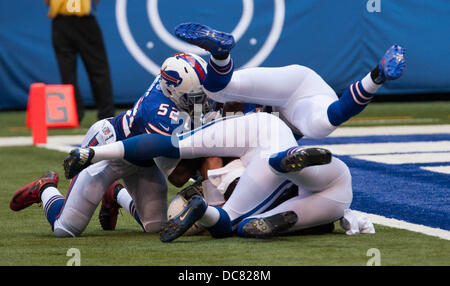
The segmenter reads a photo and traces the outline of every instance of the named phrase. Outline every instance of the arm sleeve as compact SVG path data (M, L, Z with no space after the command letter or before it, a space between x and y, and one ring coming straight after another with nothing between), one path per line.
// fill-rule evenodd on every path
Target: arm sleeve
M122 142L124 146L124 159L130 162L135 164L144 160L149 160L158 157L179 158L180 154L178 144L179 139L175 136L167 136L156 134L145 134L143 135L135 136L129 139L123 140Z
M125 140L99 146L91 147L95 152L92 162L95 163L104 160L124 159L133 164L139 165L143 162L151 160L157 157L179 158L180 154L178 146L178 138L175 136L167 136L156 134L142 134L144 135L135 136Z

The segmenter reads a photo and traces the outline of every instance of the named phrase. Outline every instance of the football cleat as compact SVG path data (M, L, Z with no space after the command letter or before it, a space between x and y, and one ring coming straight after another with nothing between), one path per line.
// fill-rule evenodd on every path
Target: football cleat
M177 193L170 203L167 210L167 216L169 220L173 218L183 211L189 201L194 195L198 195L204 198L203 189L202 185L203 177L194 183L188 186ZM200 223L196 222L183 234L189 236L197 234L204 230L204 227Z
M393 45L388 49L383 57L380 61L378 65L379 70L378 77L378 82L383 82L387 80L394 80L398 78L402 75L406 65L405 60L405 49L398 45Z
M90 165L91 165L91 161L95 154L94 150L90 148L78 148L72 150L69 154L64 160L63 165L65 173L65 177L68 179L71 179L84 169Z
M117 195L120 190L124 188L120 183L116 181L111 185L105 193L102 200L101 208L99 214L99 219L101 226L103 230L114 230L116 226L119 210L122 207L116 202Z
M327 164L331 162L332 155L330 151L326 149L320 148L312 148L300 149L299 147L295 147L288 151L286 156L282 159L280 163L280 167L283 171L288 172L292 172L299 171L306 167L321 165Z
M287 211L273 215L268 217L260 218L255 218L248 221L242 228L242 235L246 237L265 238L280 234L282 232L288 229L292 226L297 222L298 218L295 212L291 211Z
M333 233L334 229L335 229L334 222L316 226L303 229L293 232L291 233L294 235L318 235L322 234Z
M44 189L46 185L51 184L57 186L59 179L58 174L52 171L49 171L41 177L24 186L15 192L11 201L10 202L10 206L11 210L15 211L19 211L35 203L39 203L41 200L41 194Z
M188 230L194 225L196 221L200 219L204 214L208 206L206 202L202 197L198 195L194 195L189 201L185 208L176 216L163 224L160 234L160 240L163 242L170 242L184 234Z
M234 36L228 33L215 30L205 25L200 24L196 23L184 23L178 25L175 29L175 35L179 38L191 44L195 45L204 49L208 51L213 55L222 55L230 53L231 49L235 46L235 41Z

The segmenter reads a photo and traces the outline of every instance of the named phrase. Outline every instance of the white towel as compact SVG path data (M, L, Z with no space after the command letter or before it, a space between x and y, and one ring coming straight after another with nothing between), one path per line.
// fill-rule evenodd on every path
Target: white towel
M243 174L245 170L245 167L240 159L236 159L229 163L225 166L219 169L208 170L208 178L213 185L216 186L218 191L223 195L226 191L230 183Z
M375 229L373 224L367 216L362 214L358 215L349 209L344 210L344 216L340 219L340 223L341 227L345 230L347 235L355 235L360 233L367 234L371 234L375 233Z

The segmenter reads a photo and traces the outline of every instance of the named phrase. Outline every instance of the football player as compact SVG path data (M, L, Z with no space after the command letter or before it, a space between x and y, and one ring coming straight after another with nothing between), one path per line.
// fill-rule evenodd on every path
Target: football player
M136 160L149 160L156 157L180 158L185 159L216 156L223 157L239 157L245 168L233 192L222 208L210 206L199 196L193 196L183 211L165 224L160 235L162 241L167 242L177 238L189 229L197 220L215 237L229 236L239 223L250 216L263 212L278 199L292 181L316 200L315 207L320 209L322 215L331 221L339 219L350 205L352 194L350 172L343 162L331 156L330 151L320 148L300 149L290 128L276 116L262 112L243 116L223 117L184 134L170 137L153 134L142 135L107 145L73 149L64 162L66 177L70 178L88 166L106 160L124 159L132 164ZM297 222L297 217L293 211L282 213L285 228ZM312 212L311 217L318 216ZM278 227L274 232L282 230Z
M242 69L234 72L234 67L230 52L235 45L234 37L230 34L212 29L205 25L194 23L179 24L175 29L175 35L185 41L203 48L212 53L207 68L208 72L203 86L206 94L212 99L218 102L241 101L273 107L273 110L279 112L280 116L297 136L306 136L312 138L321 138L326 136L336 129L339 125L358 114L371 102L375 93L385 81L398 79L402 75L405 67L405 49L398 45L394 45L388 49L377 65L362 79L351 84L339 98L331 87L313 70L305 66L295 65L273 68L258 67Z
M187 159L181 160L173 171L167 172L169 182L176 187L181 187L187 183L190 179L195 179L195 183L183 189L180 193L184 194L189 193L191 189L205 191L205 195L210 195L207 199L208 203L215 205L223 204L223 195L220 199L220 193L217 193L216 187L211 184L208 179L208 170L217 169L221 168L228 163L236 158L207 157L205 158ZM99 220L100 224L104 230L114 230L116 225L119 211L120 208L124 208L139 222L138 216L134 209L134 205L133 200L124 186L118 183L114 188L109 188L102 198L102 202L99 214ZM222 116L241 114L260 111L261 107L254 105L235 102L230 102L208 108L203 108L203 111L211 111L200 116L206 115L204 122L208 122ZM177 207L168 210L169 218L175 214L174 211L178 211ZM187 197L183 196L183 199L187 199L192 196ZM213 198L219 198L219 202ZM163 158L159 158L159 162Z
M385 81L398 79L403 73L405 68L405 49L397 45L390 47L373 70L368 73L363 79L350 85L339 99L331 87L314 71L304 66L297 65L275 68L250 68L234 71L233 61L230 56L230 52L235 44L233 36L227 33L221 32L204 25L193 23L185 23L177 26L175 30L176 36L185 41L203 48L210 52L211 56L208 65L208 74L203 85L205 92L212 99L219 102L238 101L254 103L272 107L299 138L305 135L311 138L321 138L326 136L336 129L339 125L361 112L372 100L376 92ZM240 225L238 232L243 235L258 236L264 236L274 233L274 229L295 217L290 211L295 210L297 217L301 217L289 230L301 229L308 225L315 224L324 219L328 220L331 216L327 212L322 219L314 209L324 209L325 203L308 192L284 203L275 209L254 218L246 218ZM333 201L337 204L351 202L351 192L347 191L346 195L342 191L331 195L321 191L320 196L330 199L331 206ZM283 212L285 217L276 215ZM327 165L316 169L327 168ZM282 153L280 158L284 158Z
M63 237L79 236L83 232L107 189L116 190L123 188L116 181L122 178L132 199L126 209L134 216L146 232L159 232L162 223L166 221L167 205L167 185L165 175L170 175L180 160L157 159L137 160L131 164L123 160L103 161L93 165L79 173L71 182L65 199L57 188L59 177L55 172L50 172L17 190L10 202L10 208L15 211L19 211L35 203L42 202L45 214L56 237ZM178 119L182 114L191 113L195 103L202 104L206 98L201 86L206 74L206 62L195 54L177 53L165 60L162 65L160 73L142 97L134 104L133 108L112 118L101 120L92 125L88 131L82 143L83 147L104 145L134 137L140 134L159 134L163 136L169 136L176 131L182 131L184 122Z
M212 55L208 67L208 74L204 87L209 96L218 101L241 100L267 105L272 105L298 136L306 135L314 138L326 136L342 123L362 111L371 100L373 95L384 81L396 79L402 75L405 66L404 49L396 45L390 48L376 67L365 77L349 87L339 99L331 88L313 71L308 68L296 65L282 68L272 69L259 68L242 70L233 74L233 64L228 52L234 47L234 40L231 35L218 31L213 30L203 25L195 24L182 24L176 28L176 34L184 40L202 47L210 51ZM267 226L266 222L271 222L263 220L250 220L239 229L253 235L260 233L264 235L263 228ZM256 225L264 225L257 229ZM349 196L343 201L348 202ZM279 218L273 218L275 222Z

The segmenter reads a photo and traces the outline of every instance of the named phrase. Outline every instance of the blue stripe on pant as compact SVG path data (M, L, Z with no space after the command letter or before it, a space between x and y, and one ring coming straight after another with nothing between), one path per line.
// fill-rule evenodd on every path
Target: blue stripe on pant
M283 192L285 188L291 181L286 180L269 196L265 200L250 211L231 221L230 220L229 216L226 211L221 208L215 207L219 210L220 216L219 221L213 226L207 229L210 233L212 237L219 238L224 237L231 236L233 231L233 227L241 222L241 221L254 214L263 212L269 207L271 202Z

